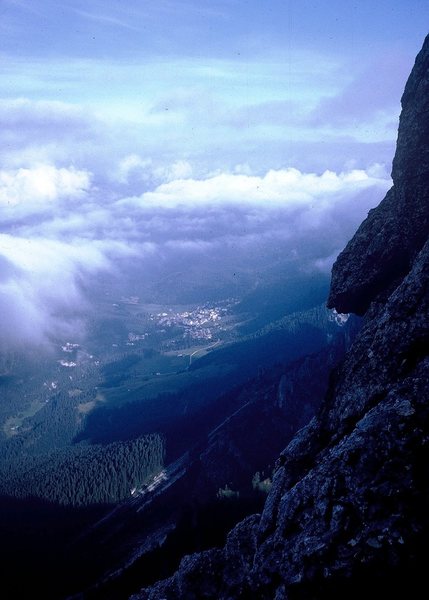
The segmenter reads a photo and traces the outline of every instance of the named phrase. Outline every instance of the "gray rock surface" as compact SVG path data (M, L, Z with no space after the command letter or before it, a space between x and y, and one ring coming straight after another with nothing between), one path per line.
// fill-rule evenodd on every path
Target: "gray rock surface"
M426 241L429 224L429 117L429 47L426 39L405 88L402 98L402 106L396 152L393 163L392 176L394 185L377 208L371 211L352 239L338 258L332 274L332 283L328 306L337 308L338 312L364 314L372 302L379 296L383 302L411 267L416 256Z
M365 315L364 325L339 369L333 374L330 389L317 416L297 434L279 458L275 478L262 515L249 517L230 533L225 547L184 558L175 576L135 595L133 599L211 598L308 599L361 597L381 587L385 598L403 597L404 591L412 594L413 584L425 578L424 566L429 558L427 539L429 531L429 213L429 41L427 37L406 86L392 174L394 185L380 205L369 214L334 266L329 304L340 312L350 311Z

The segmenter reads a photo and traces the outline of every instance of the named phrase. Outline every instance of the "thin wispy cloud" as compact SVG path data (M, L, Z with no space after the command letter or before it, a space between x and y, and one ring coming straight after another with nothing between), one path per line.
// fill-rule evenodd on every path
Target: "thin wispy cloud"
M91 3L95 10L91 12L84 10L86 3L82 2L65 3L79 16L111 25L116 25L134 30L140 30L132 25L132 20L146 19L147 20L159 17L159 15L176 17L186 15L188 18L193 15L214 18L226 18L229 12L230 3L223 1L206 2L202 1L166 0L159 0L156 2L139 3L133 2L128 2L128 9L125 13L128 18L127 22L119 17L124 15L123 4L116 2L109 3L97 1ZM83 8L74 8L72 7L80 4Z
M133 31L142 31L142 29L138 27L134 26L130 23L113 16L105 15L98 13L91 13L86 11L80 10L75 10L75 13L81 17L102 24L100 25L105 25L122 28Z
M400 106L400 99L403 88L403 82L407 76L409 66L403 57L392 55L387 57L377 58L360 73L357 73L354 79L335 95L322 99L310 117L310 123L314 126L336 125L341 126L348 122L352 122L356 126L374 118L381 113L398 115ZM383 82L380 82L380 73L383 73Z

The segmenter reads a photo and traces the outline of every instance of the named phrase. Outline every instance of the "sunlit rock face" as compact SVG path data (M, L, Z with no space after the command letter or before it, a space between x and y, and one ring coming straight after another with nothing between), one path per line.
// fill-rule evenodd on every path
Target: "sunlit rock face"
M317 416L295 436L278 460L275 478L262 515L248 518L231 531L225 547L184 558L176 575L134 596L143 599L212 598L309 599L359 597L377 592L385 597L398 598L411 593L425 580L429 523L429 239L429 36L425 41L406 86L393 171L394 185L380 205L371 212L334 265L329 305L341 313L355 312L364 316L364 324L340 368L333 373L330 389Z

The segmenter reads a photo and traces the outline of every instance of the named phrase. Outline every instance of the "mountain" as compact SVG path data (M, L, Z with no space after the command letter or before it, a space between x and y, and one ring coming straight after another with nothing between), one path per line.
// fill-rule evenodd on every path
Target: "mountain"
M153 479L156 484L124 501L90 526L72 550L79 557L72 570L79 573L70 589L85 589L81 597L93 600L126 598L145 584L149 584L174 572L184 554L222 544L229 529L241 519L261 509L270 486L273 466L282 448L316 411L328 387L329 373L342 359L360 324L351 318L340 327L326 309L317 308L308 312L306 318L329 331L326 321L332 318L327 344L316 352L286 364L278 364L270 368L260 368L257 376L221 395L212 408L207 407L201 415L196 414L182 423L194 429L194 443L179 459L166 465L161 477ZM300 322L305 317L294 314L272 324L274 328L293 329L300 340ZM218 424L207 431L207 424L214 421ZM178 433L183 436L185 431L182 427Z
M312 599L358 597L368 593L391 598L420 597L419 585L426 586L425 568L428 560L429 506L429 237L429 35L416 61L403 93L397 148L392 169L393 186L379 206L369 214L334 265L328 305L340 311L364 315L364 324L340 367L334 371L328 391L315 417L297 433L278 459L273 483L261 515L249 516L229 533L225 546L185 557L175 575L135 594L132 600L189 599Z
M262 509L271 481L275 459L292 437L315 413L328 387L329 372L343 357L361 323L359 319L342 319L322 305L303 311L289 313L246 335L231 336L231 341L210 347L185 370L147 375L153 368L170 369L173 359L189 365L189 359L161 354L149 346L125 346L116 354L107 350L100 365L94 365L88 351L67 342L53 359L41 356L39 361L27 359L4 363L5 374L1 383L4 423L0 438L0 557L7 581L14 587L17 598L41 589L46 599L59 600L77 592L82 599L119 600L175 572L183 555L223 544L228 531L241 519ZM64 354L76 364L72 371L60 365ZM146 385L155 387L146 395ZM131 310L142 310L131 303Z

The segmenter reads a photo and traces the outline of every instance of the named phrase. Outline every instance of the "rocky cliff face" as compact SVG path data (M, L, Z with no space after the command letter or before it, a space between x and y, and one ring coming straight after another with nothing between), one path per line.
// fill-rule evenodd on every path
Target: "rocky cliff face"
M403 597L419 579L424 582L424 567L429 555L427 540L429 529L429 212L429 36L417 58L404 92L397 148L392 173L394 184L379 207L372 211L336 262L333 271L329 305L342 312L365 314L364 325L341 367L333 375L329 392L317 416L298 433L280 457L274 481L262 515L249 517L231 532L224 548L186 557L173 577L139 593L135 599L212 598L309 599L357 597L380 586L385 597Z
M411 268L416 257L426 241L429 227L428 199L429 195L429 50L427 38L406 85L402 100L402 107L396 152L393 163L392 176L394 185L377 208L371 211L343 252L339 256L333 270L329 306L337 308L338 312L364 314L374 300L385 301Z

